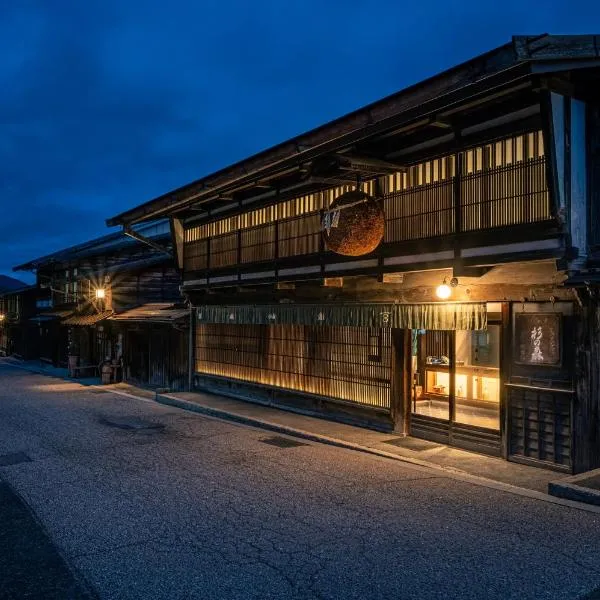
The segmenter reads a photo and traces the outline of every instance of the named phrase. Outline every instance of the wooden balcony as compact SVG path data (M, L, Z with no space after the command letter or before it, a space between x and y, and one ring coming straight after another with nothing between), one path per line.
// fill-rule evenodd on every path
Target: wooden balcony
M535 238L534 230L557 226L552 216L546 172L546 157L540 155L517 162L487 168L461 167L460 159L445 169L443 176L431 167L426 176L419 175L401 185L391 186L381 196L387 223L383 242L373 254L355 259L364 266L383 257L396 256L413 252L428 253L444 248L469 247L469 240L483 240L484 245L510 241L530 241ZM228 280L227 273L250 273L260 279L260 272L265 271L265 278L274 278L278 268L344 262L344 258L327 252L321 237L321 215L328 202L321 198L312 204L313 210L247 227L240 227L243 217L231 222L234 230L198 239L188 234L184 248L185 280L199 280L217 275L224 285Z

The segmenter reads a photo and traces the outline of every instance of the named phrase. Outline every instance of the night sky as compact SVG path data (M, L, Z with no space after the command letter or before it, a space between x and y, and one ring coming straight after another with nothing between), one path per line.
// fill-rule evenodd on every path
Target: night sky
M320 0L237 1L127 0L0 0L0 272L31 281L31 277L10 272L14 265L109 232L104 219L393 92L509 41L512 34L565 33L600 33L600 2L503 0L499 2Z

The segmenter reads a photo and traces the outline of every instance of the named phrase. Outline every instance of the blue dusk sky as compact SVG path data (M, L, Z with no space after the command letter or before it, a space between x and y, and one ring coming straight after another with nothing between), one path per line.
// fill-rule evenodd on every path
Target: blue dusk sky
M251 2L224 0L2 0L0 8L0 273L32 281L26 274L12 274L12 266L107 232L104 219L423 79L502 44L514 34L565 33L600 33L600 3L591 1L521 0L448 2L421 0L417 2L346 0L255 0Z

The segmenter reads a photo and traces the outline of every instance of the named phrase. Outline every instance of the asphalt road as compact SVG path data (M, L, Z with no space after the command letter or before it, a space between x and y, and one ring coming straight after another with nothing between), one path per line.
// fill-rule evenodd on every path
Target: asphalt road
M22 453L32 460L0 467L0 477L31 507L55 545L79 579L84 577L102 599L234 599L238 598L395 599L553 599L600 598L600 529L600 515L466 483L402 463L313 443L284 448L267 442L275 435L144 401L140 401L0 365L0 457Z

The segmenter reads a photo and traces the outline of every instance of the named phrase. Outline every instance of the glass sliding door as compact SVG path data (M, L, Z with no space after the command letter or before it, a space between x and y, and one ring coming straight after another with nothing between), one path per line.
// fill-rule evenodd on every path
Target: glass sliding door
M455 399L454 422L490 429L499 430L500 422L500 325L489 325L487 330L477 331L455 331Z
M451 416L451 398L453 394L454 379L453 360L454 349L451 332L445 331L435 331L413 330L412 335L412 362L413 378L411 410L413 414L421 415L442 420L449 421Z
M412 367L411 412L413 416L411 430L416 435L431 438L433 434L438 442L446 435L446 443L468 447L480 447L482 442L474 437L478 435L488 441L493 438L494 451L499 451L500 409L500 351L501 325L489 324L486 330L474 331L412 330Z

